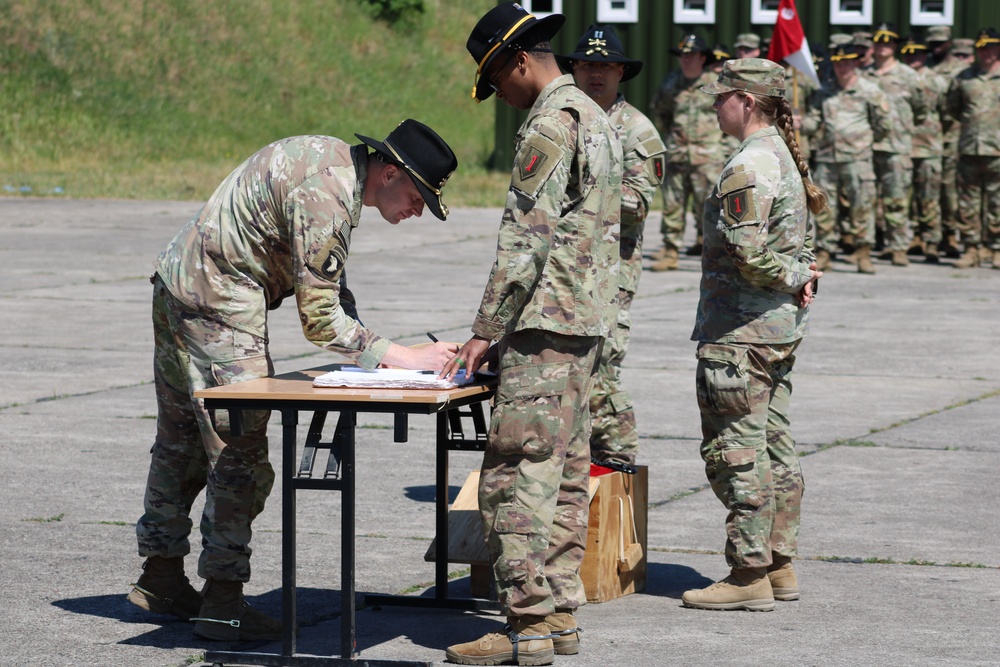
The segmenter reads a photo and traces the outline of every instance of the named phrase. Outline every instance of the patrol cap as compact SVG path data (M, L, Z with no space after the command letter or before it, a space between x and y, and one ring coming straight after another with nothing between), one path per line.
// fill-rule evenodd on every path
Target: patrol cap
M488 83L485 72L500 53L509 50L521 50L532 47L541 42L550 40L563 25L565 18L562 14L552 14L540 19L529 13L519 4L512 2L507 2L494 7L482 17L473 29L467 41L466 48L477 64L476 82L472 90L472 97L479 102L488 98L493 94L493 88Z
M840 46L844 46L852 44L854 39L852 35L844 33L835 33L830 35L829 40L829 48L832 50Z
M875 26L874 34L871 39L875 43L887 43L900 41L900 36L894 23L890 22L883 22Z
M831 50L829 58L831 62L837 62L849 60L855 60L859 58L859 54L856 47L852 45L839 45L835 47L831 47Z
M951 41L951 30L950 26L943 25L929 26L926 37L926 41L928 44L935 43L941 43Z
M869 48L873 46L873 35L871 32L863 31L857 31L852 34L852 45L864 48Z
M980 29L976 39L975 46L976 49L980 49L992 44L1000 44L1000 34L994 27Z
M974 55L974 51L975 41L968 38L958 38L953 40L949 52L955 55L964 55L969 56Z
M928 50L928 46L920 40L914 36L908 36L906 39L900 51L901 55L912 55L921 52L925 52Z
M442 199L442 189L458 165L457 158L446 142L432 129L416 120L406 119L393 130L383 142L357 134L355 136L391 163L401 166L410 177L430 210L438 219L445 220L449 212Z
M680 55L686 53L702 53L706 55L712 55L712 51L708 46L704 39L694 34L687 34L683 38L676 47L670 49L669 52L674 55Z
M751 48L751 49L760 48L761 44L761 39L757 34L751 33L743 33L737 35L734 44L734 48L738 47Z
M575 51L567 56L558 55L554 56L562 68L570 72L574 61L621 63L625 66L621 81L626 81L638 75L642 68L644 62L629 59L624 53L622 44L613 26L607 25L591 24L578 42Z
M713 95L717 95L736 90L762 95L776 97L784 97L785 69L777 63L762 58L731 59L725 62L716 82L700 87L701 92Z

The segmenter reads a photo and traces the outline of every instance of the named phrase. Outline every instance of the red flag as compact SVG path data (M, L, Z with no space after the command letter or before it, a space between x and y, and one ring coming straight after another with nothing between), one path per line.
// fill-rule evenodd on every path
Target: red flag
M808 42L806 38L796 9L794 0L780 0L777 19L768 53L768 59L777 62L783 60L812 79L819 86L819 80L815 70Z

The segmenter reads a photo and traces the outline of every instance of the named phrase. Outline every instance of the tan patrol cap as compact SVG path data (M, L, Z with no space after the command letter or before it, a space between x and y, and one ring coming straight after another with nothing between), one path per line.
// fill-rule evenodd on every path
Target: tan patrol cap
M758 58L731 59L725 62L716 82L700 87L701 92L713 95L717 95L736 90L773 97L784 97L785 69L780 65L769 60Z
M927 31L926 38L926 43L934 43L947 42L951 40L951 27L944 25L930 26Z
M953 40L950 49L950 54L961 55L974 55L975 41L968 38L958 38Z
M750 49L760 48L761 43L761 39L757 34L751 33L743 33L736 36L736 39L734 43L734 48L737 47L752 48Z

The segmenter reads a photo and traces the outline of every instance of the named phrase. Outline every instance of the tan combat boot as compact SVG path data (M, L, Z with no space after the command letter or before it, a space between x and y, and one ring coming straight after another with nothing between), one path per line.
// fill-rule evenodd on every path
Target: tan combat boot
M679 265L678 262L678 250L675 248L665 248L664 251L663 257L654 262L650 267L650 270L657 272L664 271L677 270Z
M829 251L822 249L818 249L816 252L816 265L818 271L827 271L830 266L832 258Z
M940 256L938 247L936 243L927 242L924 247L924 251L925 263L936 264L940 263Z
M190 619L196 621L194 633L202 638L221 641L280 640L282 627L280 622L251 607L244 599L243 590L243 582L209 579L203 591L204 602L197 617Z
M979 254L979 249L975 246L969 246L966 249L960 259L954 263L955 268L973 268L979 266L980 259Z
M446 660L453 663L469 665L496 665L505 664L528 665L548 665L554 662L553 640L544 616L510 616L502 632L490 633L479 639L462 644L453 645L446 650Z
M857 246L857 247L853 255L859 273L868 274L875 274L875 269L873 264L872 264L870 252L870 246Z
M173 615L185 621L197 615L202 605L202 596L191 585L184 573L182 558L166 558L155 556L146 560L142 567L143 573L127 597L128 601L143 609L156 613Z
M1000 250L994 250L992 257L992 269L1000 269Z
M891 256L891 261L892 265L897 266L904 267L909 265L909 260L906 251L892 251Z
M984 247L979 247L979 262L980 266L985 266L992 262L993 252L990 248Z
M770 580L766 573L766 567L758 568L733 568L730 576L706 588L686 591L681 598L684 606L700 609L721 610L773 611L775 605Z
M580 647L580 634L583 630L578 627L576 620L572 611L558 611L545 617L545 621L551 634L554 652L558 655L574 655L579 653Z
M787 601L799 600L800 596L796 575L791 562L791 558L776 553L772 554L773 560L772 565L767 568L767 575L771 584L774 600Z
M650 255L650 259L656 261L662 259L665 255L667 249L666 247L662 247Z

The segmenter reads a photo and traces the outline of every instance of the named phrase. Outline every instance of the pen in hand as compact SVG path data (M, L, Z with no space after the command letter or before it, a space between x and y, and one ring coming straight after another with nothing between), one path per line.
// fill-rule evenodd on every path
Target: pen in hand
M436 343L440 341L432 334L433 333L428 332L426 334L429 339L433 342Z

